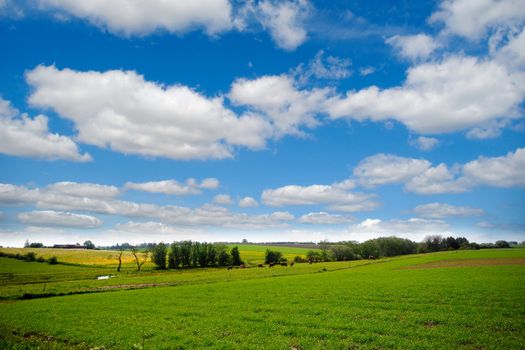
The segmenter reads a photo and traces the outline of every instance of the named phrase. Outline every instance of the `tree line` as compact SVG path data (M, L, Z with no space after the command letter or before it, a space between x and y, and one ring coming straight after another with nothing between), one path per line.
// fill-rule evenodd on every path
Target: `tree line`
M222 266L238 266L243 264L237 245L230 250L226 244L220 243L210 243L187 240L186 241L174 242L170 244L163 243L153 244L149 247L152 262L156 265L158 269L175 269L183 267L199 267Z

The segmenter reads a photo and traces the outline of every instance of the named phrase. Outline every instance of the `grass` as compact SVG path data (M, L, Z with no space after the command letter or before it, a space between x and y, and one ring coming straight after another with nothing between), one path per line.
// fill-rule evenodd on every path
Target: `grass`
M29 300L2 302L0 306L0 347L13 348L25 344L30 348L86 348L90 347L152 349L161 348L182 349L522 349L525 336L525 267L522 263L525 249L450 252L385 259L357 266L349 263L299 264L293 273L284 273L287 269L276 270L256 268L230 271L218 270L188 270L184 272L159 274L179 279L187 278L191 283L174 286ZM507 259L506 265L476 264L454 264L449 262L470 260L474 262L483 259ZM443 267L435 266L436 262L445 262ZM424 268L407 269L410 265ZM237 277L228 279L228 272Z

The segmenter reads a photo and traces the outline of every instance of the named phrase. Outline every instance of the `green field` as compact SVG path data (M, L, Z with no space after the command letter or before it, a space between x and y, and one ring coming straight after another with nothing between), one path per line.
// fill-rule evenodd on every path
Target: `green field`
M114 267L71 266L24 262L12 259L0 259L0 290L4 301L0 302L0 348L85 349L98 347L108 349L451 349L523 349L525 337L525 250L521 249L446 252L366 261L340 262L316 264L297 264L293 267L255 268L230 270L216 268L161 272L148 269L142 273L125 272L107 280L97 281L95 276L112 271ZM28 300L20 300L24 293L41 293L44 285L60 294L83 292L90 293Z

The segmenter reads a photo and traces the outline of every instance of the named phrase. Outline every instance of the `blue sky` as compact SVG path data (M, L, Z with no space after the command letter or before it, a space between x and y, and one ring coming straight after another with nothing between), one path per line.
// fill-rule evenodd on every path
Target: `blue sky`
M51 244L91 240L98 244L191 239L205 241L277 241L362 240L385 235L396 235L418 241L431 234L465 236L473 241L525 240L525 124L523 111L525 95L525 5L519 0L365 1L255 1L203 0L166 2L121 0L96 3L80 0L0 0L0 246L21 246L26 239Z

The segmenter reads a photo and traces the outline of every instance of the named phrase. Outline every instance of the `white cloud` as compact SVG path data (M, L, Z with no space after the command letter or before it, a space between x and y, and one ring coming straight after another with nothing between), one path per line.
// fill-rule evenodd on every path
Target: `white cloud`
M408 181L405 185L405 190L419 194L428 195L444 193L462 193L470 190L473 184L467 179L463 177L457 177L455 173L450 170L446 164L442 163L434 167L430 167Z
M264 28L268 30L273 39L279 47L288 50L294 50L307 40L307 32L303 24L304 21L308 16L311 10L311 6L307 0L294 0L283 2L284 1L263 0L256 5L255 14L257 20L261 23Z
M53 66L39 66L26 74L27 81L34 88L29 100L32 105L53 109L64 118L73 121L78 132L77 139L81 142L101 147L107 147L116 151L153 157L163 157L175 159L219 159L231 157L233 146L243 146L255 149L264 147L266 138L272 134L270 125L263 119L253 115L238 117L230 110L224 107L222 97L208 98L187 87L179 85L165 86L146 81L143 77L132 71L80 72L68 69L59 70Z
M108 198L112 198L117 196L120 194L120 190L114 186L89 183L63 182L59 182L48 185L46 189L50 192L78 197Z
M353 221L353 218L349 216L336 214L332 214L325 212L312 212L301 216L298 220L298 222L303 223L317 225L330 225L343 224L348 223Z
M471 128L501 118L515 118L520 116L518 109L525 95L525 74L521 72L509 73L506 68L493 61L484 61L473 57L451 56L442 61L422 64L409 68L406 80L402 86L384 89L373 86L355 92L351 91L344 97L334 97L326 105L331 118L348 118L360 121L368 119L375 121L381 121L393 118L403 123L409 128L419 133L446 133Z
M213 202L217 204L225 205L229 205L233 203L233 201L230 195L226 194L219 194L214 197Z
M0 184L0 203L9 205L26 204L32 204L40 209L64 211L85 211L95 213L131 217L150 218L159 220L168 224L188 226L212 226L217 227L240 228L244 227L258 229L273 227L284 227L288 222L293 220L294 216L287 212L279 211L267 214L253 215L242 213L234 213L223 207L208 204L195 209L186 207L170 205L159 205L118 200L113 198L78 196L79 191L70 191L69 193L57 190L52 184L44 188L29 189L23 186L17 186L9 184Z
M418 206L414 208L414 212L420 217L434 219L438 219L455 216L463 217L474 216L480 216L486 214L482 209L469 207L470 206L455 206L444 203L438 203L430 203Z
M61 159L79 162L84 162L92 160L91 156L88 153L80 154L78 147L74 141L69 137L50 132L48 128L48 117L41 115L31 118L26 114L20 114L16 109L12 108L10 102L0 98L0 152L8 155L53 160Z
M371 74L375 73L376 69L376 68L369 66L367 67L362 67L359 72L361 76L367 76Z
M371 187L388 184L405 182L417 175L419 175L431 166L430 162L426 160L401 157L383 153L368 157L361 161L354 169L353 174L357 177L360 184L366 187Z
M388 38L385 42L395 48L401 57L415 61L429 57L440 45L430 36L423 34L418 34L416 35L408 35L404 36L400 35L396 35Z
M443 234L449 230L450 226L445 222L441 220L433 220L418 218L412 218L405 220L394 219L385 221L378 219L374 219L368 218L357 224L349 225L347 232L348 240L353 240L362 241L380 236L399 235L403 237L417 241L422 241L425 236L432 234Z
M231 29L232 25L231 13L232 9L229 0L203 0L181 1L147 0L115 0L111 1L99 0L38 0L39 8L57 11L86 20L95 25L116 34L128 36L143 36L159 30L177 34L186 32L196 28L202 28L211 35Z
M315 118L316 114L322 111L324 103L330 93L330 89L297 90L294 79L285 75L279 76L264 76L253 80L243 79L237 79L232 85L229 97L233 104L247 106L256 112L264 114L271 120L275 127L278 135L299 133L300 126L315 127L319 123Z
M336 80L344 79L350 77L352 73L350 69L351 61L343 58L331 56L324 58L324 51L320 50L316 55L308 64L301 64L292 71L293 75L297 77L297 80L301 83L308 83L313 78L317 79Z
M238 203L239 207L243 208L250 207L256 207L259 205L257 201L252 197L245 197L241 199L240 199Z
M128 182L125 184L125 188L155 193L162 193L172 195L193 195L202 193L202 189L216 189L219 185L219 181L214 178L208 178L199 183L194 179L189 178L184 185L175 180L168 180L139 183Z
M44 211L35 211L19 213L18 216L19 221L25 224L39 226L52 226L76 228L81 228L86 229L98 227L102 225L102 221L95 217L91 216L59 211L46 210Z
M484 185L496 187L525 187L525 148L520 148L513 152L509 152L507 155L498 157L480 157L476 160L466 163L463 167L463 174L474 183L480 185Z
M496 187L524 187L525 183L523 175L525 171L525 148L520 148L513 152L509 152L506 156L496 157L480 157L463 165L457 164L450 168L444 162L434 166L428 160L408 158L391 155L379 154L366 158L358 164L354 170L354 174L361 185L368 187L396 183L403 183L406 191L427 195L445 193L459 193L468 191L477 186L484 185Z
M495 58L499 62L507 67L517 69L521 69L525 68L525 27L520 31L522 32L512 33L512 32L507 35L507 42L502 46L497 48L493 48L491 53Z
M319 185L303 186L291 185L285 186L275 189L268 189L263 191L261 198L266 205L278 207L283 206L310 205L327 205L331 210L351 212L371 210L377 207L378 203L373 201L374 195L356 192L349 192L355 186L352 181L347 180L343 182L337 183L330 185Z
M438 12L433 13L429 20L433 23L439 22L444 24L445 28L445 33L459 35L474 40L483 38L489 30L501 27L511 27L525 20L525 7L522 0L445 0L441 2Z
M420 136L416 139L410 141L410 144L415 147L423 151L429 151L433 149L439 144L439 140L436 138L430 137Z

